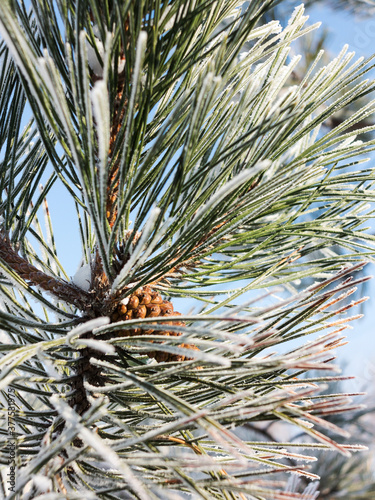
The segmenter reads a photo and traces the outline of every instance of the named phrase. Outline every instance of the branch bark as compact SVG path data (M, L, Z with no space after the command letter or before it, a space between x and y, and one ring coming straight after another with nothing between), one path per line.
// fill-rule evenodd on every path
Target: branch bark
M89 303L91 302L89 294L74 285L63 280L59 280L44 273L18 254L12 247L9 238L5 233L0 231L0 258L14 271L29 284L33 286L37 286L44 290L49 292L59 299L69 303L84 311L88 308Z

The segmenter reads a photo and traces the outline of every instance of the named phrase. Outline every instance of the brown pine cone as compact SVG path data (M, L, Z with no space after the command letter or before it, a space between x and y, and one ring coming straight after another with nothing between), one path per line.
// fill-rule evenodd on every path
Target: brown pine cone
M171 302L163 300L160 294L149 286L145 286L135 291L128 299L127 304L119 303L111 316L111 322L124 321L132 319L139 319L157 317L174 317L182 315L174 310ZM155 358L157 362L180 361L194 359L182 355L178 355L160 351L151 351L146 354L151 358ZM117 333L122 336L151 335L154 331L151 324L148 330L137 328L130 330L121 330ZM168 336L179 336L182 334L174 331L162 330L164 331L155 331L156 334ZM186 324L181 321L167 321L165 325L183 326ZM178 346L194 350L199 350L196 346L188 344L182 344Z

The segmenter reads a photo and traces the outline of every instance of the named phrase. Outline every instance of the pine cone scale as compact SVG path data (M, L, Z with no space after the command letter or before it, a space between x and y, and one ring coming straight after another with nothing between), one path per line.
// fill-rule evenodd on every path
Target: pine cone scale
M111 322L126 321L133 319L138 319L162 317L169 317L173 318L182 315L178 312L174 311L172 303L163 299L161 295L156 291L147 286L134 292L125 303L119 303L111 315ZM150 335L154 333L166 336L181 336L180 332L164 330L159 330L155 331L151 326L146 329L137 328L120 330L116 333L121 336ZM161 351L151 351L146 354L151 358L155 358L157 362L180 361L194 359L185 356L173 354ZM181 321L168 321L164 325L183 326L186 324ZM188 344L182 344L178 347L182 347L194 350L199 350L196 346Z

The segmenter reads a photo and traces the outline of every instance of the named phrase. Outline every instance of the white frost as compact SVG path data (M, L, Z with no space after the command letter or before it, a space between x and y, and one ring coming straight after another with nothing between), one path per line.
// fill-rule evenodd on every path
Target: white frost
M73 275L72 281L76 286L86 291L90 290L91 276L91 266L90 264L86 264L78 268L78 269L74 276Z
M88 40L86 37L86 47L87 51L88 63L90 67L96 76L103 78L103 74L105 73L104 64L106 50L102 41L100 38L100 33L98 27L94 25L93 30L94 36L94 40L96 47L97 51L96 53L95 49ZM122 73L125 67L125 58L120 56L118 60L117 70L119 74ZM102 62L102 64L99 59L98 53Z
M33 482L36 487L40 493L50 492L51 491L53 486L52 483L51 479L48 478L42 475L37 475L33 476Z
M104 341L92 339L80 339L76 341L80 346L84 346L89 347L105 354L113 354L117 351L115 351L115 347L113 345L109 344Z
M94 48L86 38L86 43L88 60L89 66L98 77L103 77L103 67ZM99 38L99 31L97 27L94 27L95 43L97 51L103 62L104 60L104 48L103 44Z
M93 331L97 328L107 325L111 322L109 317L99 317L90 320L84 323L79 325L71 330L65 339L71 344L72 339L81 335L86 332Z

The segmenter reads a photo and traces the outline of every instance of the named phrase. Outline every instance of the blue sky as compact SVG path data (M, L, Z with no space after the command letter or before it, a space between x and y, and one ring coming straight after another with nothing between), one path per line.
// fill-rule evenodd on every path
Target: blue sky
M322 27L328 28L330 33L328 48L335 54L340 51L344 44L349 44L350 50L354 50L357 56L370 56L374 53L375 47L375 17L360 18L355 16L344 10L333 10L320 3L309 10L310 22L314 23L319 21L323 22Z

